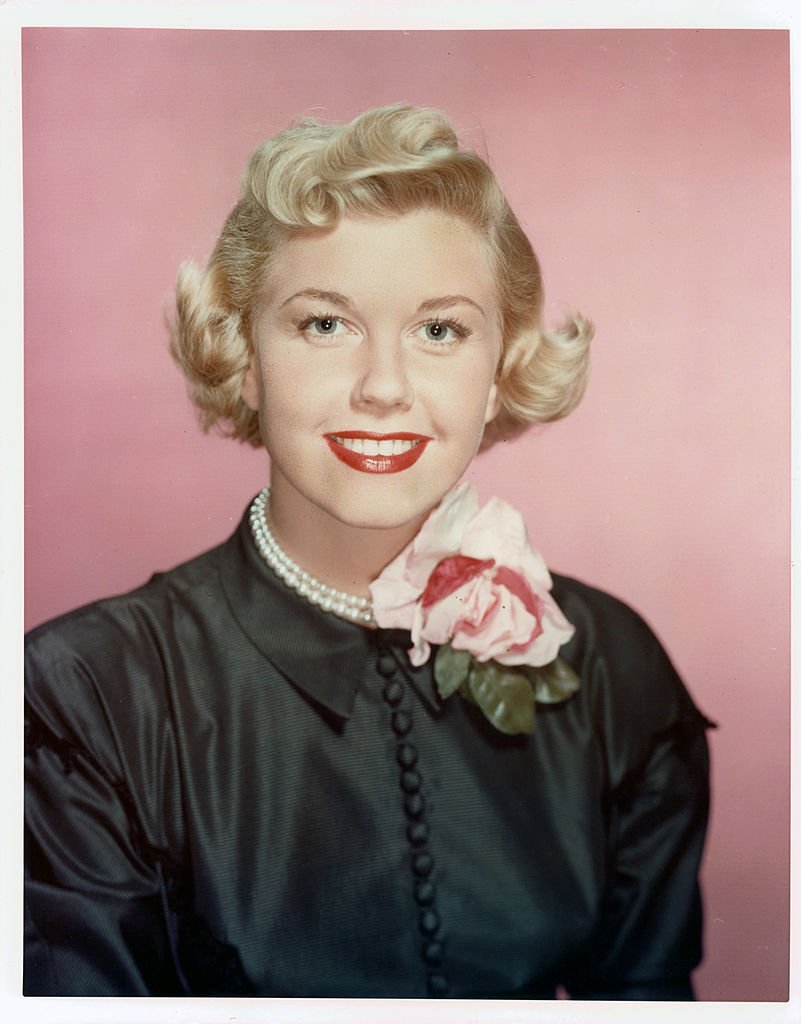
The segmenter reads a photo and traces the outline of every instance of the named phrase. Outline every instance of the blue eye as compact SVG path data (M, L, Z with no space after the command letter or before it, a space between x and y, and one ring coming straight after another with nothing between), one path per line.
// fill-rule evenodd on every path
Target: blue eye
M449 318L432 320L421 325L417 330L423 332L423 340L434 346L450 346L464 340L472 333L471 329L456 319Z
M322 317L312 321L310 325L316 333L324 335L330 335L335 333L340 323L336 318L328 317Z
M311 315L311 314L293 321L298 331L312 338L332 338L348 331L347 325L336 316L318 313Z
M433 322L424 325L425 334L428 340L435 341L441 341L445 340L446 334L452 329L445 324L438 322Z

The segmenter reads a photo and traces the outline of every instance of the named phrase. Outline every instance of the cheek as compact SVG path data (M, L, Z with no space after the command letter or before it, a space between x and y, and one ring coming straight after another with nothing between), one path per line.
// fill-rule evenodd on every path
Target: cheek
M278 444L285 448L308 442L311 435L316 435L331 416L332 405L341 406L341 400L337 403L335 396L341 393L342 383L336 380L334 367L311 365L309 359L266 358L262 359L260 420L262 436L267 447Z
M303 365L280 357L280 353L263 352L257 366L258 389L260 410L263 417L272 417L279 412L285 417L287 410L302 407L303 399L314 387L314 380Z
M434 408L439 412L446 414L453 430L458 423L460 432L466 435L481 434L484 426L497 413L497 385L494 380L494 366L488 364L479 366L471 365L465 366L460 373L450 373L447 378L433 381L430 390L434 398Z
M265 410L268 415L274 411L280 411L284 415L290 412L300 413L310 404L315 388L315 381L313 376L304 373L302 367L294 370L283 365L271 365L269 363L264 366L264 402Z

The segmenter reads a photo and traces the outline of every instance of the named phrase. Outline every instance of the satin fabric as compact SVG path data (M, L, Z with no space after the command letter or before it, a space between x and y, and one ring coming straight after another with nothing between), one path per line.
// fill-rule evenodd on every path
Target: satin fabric
M555 576L554 596L577 632L561 653L581 676L581 691L562 705L539 706L532 736L504 737L461 697L439 701L428 665L410 668L408 632L364 629L320 611L283 586L259 558L244 519L230 541L133 592L79 609L33 631L27 642L26 939L25 994L552 998L558 984L576 998L690 999L690 973L701 957L701 913L697 877L708 808L706 727L661 647L639 617L622 603L575 581Z

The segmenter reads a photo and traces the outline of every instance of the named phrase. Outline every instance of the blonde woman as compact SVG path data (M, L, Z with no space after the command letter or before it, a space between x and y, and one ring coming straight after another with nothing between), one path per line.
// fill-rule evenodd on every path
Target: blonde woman
M558 332L542 328L542 284L536 258L487 163L460 147L445 117L427 109L398 106L367 112L346 126L302 122L263 144L247 165L241 199L229 217L205 271L186 265L179 276L173 348L206 428L217 425L270 454L270 479L229 541L128 594L92 604L36 629L28 641L29 747L25 985L29 994L552 998L559 986L576 998L688 999L701 950L697 872L708 810L705 724L648 627L624 604L582 584L550 575L516 511L497 498L480 509L471 488L459 481L480 447L571 411L584 389L590 328L579 316Z

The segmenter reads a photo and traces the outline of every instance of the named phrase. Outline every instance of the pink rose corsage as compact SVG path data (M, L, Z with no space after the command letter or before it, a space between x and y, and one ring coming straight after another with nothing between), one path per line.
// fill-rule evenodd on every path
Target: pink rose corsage
M371 586L374 616L379 627L410 629L413 645L408 653L412 664L419 667L430 658L432 644L438 645L433 672L439 693L444 699L456 692L476 704L500 731L511 734L532 731L536 702L553 703L568 699L579 687L579 679L571 667L557 654L575 631L550 595L551 579L542 557L530 546L521 514L505 502L494 497L479 511L476 493L466 481L451 490L427 519L417 536L383 571Z

